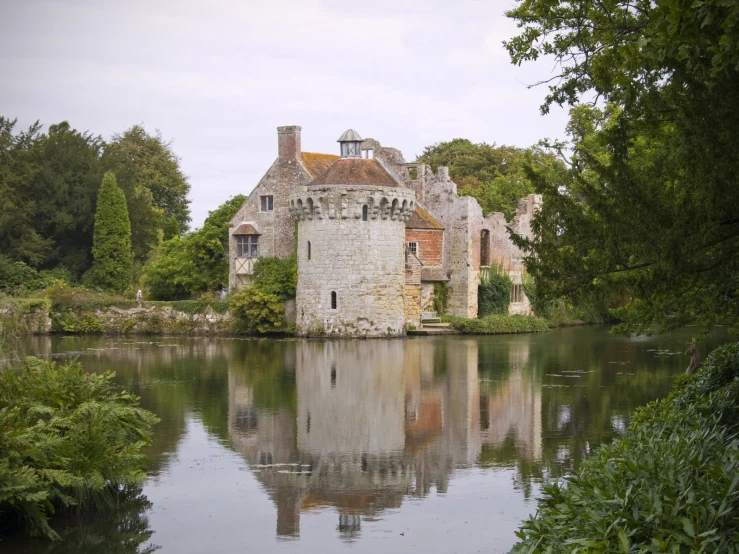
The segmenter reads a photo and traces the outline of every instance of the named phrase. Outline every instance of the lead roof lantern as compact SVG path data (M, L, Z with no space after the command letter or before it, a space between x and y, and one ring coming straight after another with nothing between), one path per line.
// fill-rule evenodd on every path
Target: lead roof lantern
M361 158L361 145L363 140L359 134L351 128L342 134L338 141L340 144L342 158L353 158L351 157Z

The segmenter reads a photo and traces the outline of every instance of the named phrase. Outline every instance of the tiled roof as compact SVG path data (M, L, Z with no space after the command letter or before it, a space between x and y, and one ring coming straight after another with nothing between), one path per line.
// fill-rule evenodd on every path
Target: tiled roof
M257 230L252 224L248 223L242 223L233 233L233 235L258 235L260 234Z
M406 229L430 229L443 230L444 226L437 220L426 210L417 204L415 211L405 225Z
M448 277L444 273L443 268L437 267L422 267L421 270L421 281L449 281Z
M303 152L302 151L301 156L304 168L306 169L312 178L314 178L328 169L335 161L339 159L339 156L330 154Z
M364 185L395 187L399 184L378 161L374 159L352 158L341 158L332 165L324 172L314 179L309 185Z

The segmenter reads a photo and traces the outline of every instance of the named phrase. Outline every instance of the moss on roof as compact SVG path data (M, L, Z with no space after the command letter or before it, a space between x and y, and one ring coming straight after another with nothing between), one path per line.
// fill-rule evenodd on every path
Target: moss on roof
M339 159L339 156L330 154L303 152L301 154L303 165L310 175L314 178L328 169L335 161Z
M414 213L406 223L406 229L434 229L443 230L444 226L437 220L426 210L417 204L416 203L416 208Z

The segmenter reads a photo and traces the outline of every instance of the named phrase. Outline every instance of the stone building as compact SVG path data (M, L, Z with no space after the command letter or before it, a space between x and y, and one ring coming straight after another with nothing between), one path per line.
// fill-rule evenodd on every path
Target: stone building
M509 238L507 226L523 236L530 236L532 216L541 205L541 195L530 195L520 200L514 219L508 223L501 212L484 216L475 198L457 195L457 186L449 177L448 167L440 167L434 173L428 165L405 161L399 150L383 146L373 138L364 140L353 130L346 131L339 140L341 156L301 151L301 127L278 127L278 156L230 223L230 289L251 284L254 263L259 256L298 256L297 327L300 334L320 333L347 336L391 336L404 334L407 325L420 326L423 311L431 311L435 289L448 290L447 312L464 317L476 317L479 280L493 265L507 269L513 281L510 314L527 314L532 311L522 287L523 253Z

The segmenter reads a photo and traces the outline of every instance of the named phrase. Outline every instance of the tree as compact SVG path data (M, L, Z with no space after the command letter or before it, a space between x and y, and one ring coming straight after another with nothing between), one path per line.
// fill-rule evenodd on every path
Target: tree
M131 225L129 219L125 196L117 184L115 174L106 171L99 190L96 208L92 251L93 257L93 264L85 279L89 283L107 290L122 292L129 286L132 275L133 256L131 246Z
M13 131L17 121L0 116L0 252L16 261L26 262L35 267L44 263L50 252L51 241L40 235L35 228L36 218L36 204L27 192L40 170L32 154L32 150L39 139L40 125L35 123L27 130L14 135Z
M133 233L131 237L136 260L142 263L159 242L161 234L165 240L182 234L187 231L190 219L188 194L191 186L180 168L179 159L171 149L171 143L165 142L160 133L149 135L141 125L135 125L122 134L114 135L110 143L105 146L102 161L104 170L114 172L127 198Z
M526 164L545 164L550 165L559 163L554 156L537 147L524 149L508 146L498 147L484 143L475 144L467 139L458 138L451 141L439 143L425 148L418 161L431 165L433 169L448 165L451 178L459 185L458 194L476 197L485 214L492 212L503 212L509 220L514 214L520 199L533 192L533 186L525 170Z
M44 265L50 267L61 264L78 277L91 266L91 258L94 206L102 175L100 159L103 144L102 137L76 131L66 121L49 127L47 134L40 136L33 149L34 157L38 170L28 188L28 196L34 200L36 208L34 226L39 234L54 243Z
M191 233L165 241L155 252L150 261L143 269L143 281L151 297L160 300L172 300L189 298L197 294L211 290L228 282L228 243L229 237L227 224L247 198L242 195L237 195L209 213L202 228Z
M569 169L545 175L531 167L527 169L538 191L544 193L544 206L534 219L534 239L517 239L528 252L527 266L541 295L624 294L630 301L618 314L624 319L620 332L668 329L694 321L708 325L739 320L739 132L739 47L739 3L719 1L673 2L642 0L571 1L525 0L507 14L518 21L522 33L505 44L515 64L547 55L554 56L561 71L549 81L550 92L542 109L545 113L551 104L574 104L584 99L595 100L594 104L574 107L568 129L572 152Z

